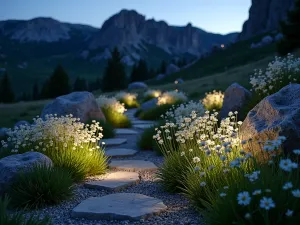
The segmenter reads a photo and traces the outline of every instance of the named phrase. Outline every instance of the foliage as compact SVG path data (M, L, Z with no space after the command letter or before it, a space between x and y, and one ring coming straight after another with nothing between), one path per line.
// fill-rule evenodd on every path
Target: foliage
M108 123L109 122L113 127L118 128L129 128L132 126L131 122L128 117L124 114L117 112L111 108L102 108L102 112L103 112Z
M143 120L156 120L160 119L162 115L166 113L173 105L171 104L164 104L162 105L156 106L155 108L144 111L139 114L139 118ZM174 104L176 105L182 103L180 102L176 103Z
M102 132L103 138L107 139L108 138L114 138L116 134L114 129L113 125L106 121L100 120L96 120L102 128ZM88 120L86 123L91 125L93 120Z
M7 132L8 137L7 142L2 142L2 146L11 150L12 154L17 153L22 153L30 151L38 151L48 156L53 162L55 166L67 169L71 173L74 180L79 181L90 175L101 174L105 172L107 167L107 158L105 155L103 150L98 146L98 142L102 137L102 129L95 120L92 125L86 125L80 122L78 118L73 118L72 115L58 117L51 115L46 115L45 119L39 118L35 118L33 124L11 129Z
M161 91L159 90L149 90L144 93L144 97L142 101L145 102L154 98L158 98L161 94Z
M13 89L12 91L10 80L8 75L6 71L2 79L0 79L0 103L10 103L14 102L15 97L14 94Z
M210 197L209 201L204 204L207 209L206 217L209 224L230 224L234 223L243 224L266 224L283 225L287 224L294 225L298 224L300 216L299 214L300 206L299 200L300 196L299 168L299 164L298 160L291 160L300 154L300 150L294 150L295 156L288 157L278 154L278 147L285 138L281 138L278 140L270 141L263 151L270 156L271 160L263 164L256 164L253 173L247 173L239 169L239 181L232 180L226 190L220 189L217 194L212 194L207 190Z
M205 97L202 101L202 103L207 110L211 111L216 110L216 111L220 111L223 105L224 95L221 91L219 91L213 90L212 92L208 92Z
M134 114L134 117L139 117L140 115L143 111L143 110L139 108L139 110L138 108Z
M126 88L126 83L127 83L126 79L126 75L124 66L121 61L121 55L117 48L113 48L115 49L112 52L112 56L108 61L104 74L102 81L102 90L106 92L118 90Z
M131 82L142 81L149 79L149 73L146 61L141 59L140 59L137 65L134 65L132 69L131 76Z
M295 58L292 54L288 54L287 57L282 58L280 57L275 57L275 60L269 63L267 68L263 71L264 70L256 70L254 74L250 79L250 84L252 85L252 89L255 93L257 95L262 99L267 96L277 92L282 88L290 83L296 83L300 81L300 58Z
M65 72L64 68L60 65L58 65L55 69L53 73L47 81L46 81L42 90L42 97L45 98L56 98L56 97L70 93L71 89L69 82L69 77L67 73Z
M115 98L119 101L124 104L127 109L130 108L135 108L139 107L139 104L137 100L137 94L134 93L120 92L116 94Z
M73 87L73 91L87 91L88 89L87 85L87 81L83 78L77 77L74 83Z
M37 216L35 216L31 215L27 220L25 217L22 213L16 213L9 215L9 213L7 211L8 206L10 202L10 198L7 196L3 196L5 197L0 198L0 224L3 225L50 225L52 224L49 217L44 217L46 218L41 219Z
M47 205L52 205L57 204L64 200L69 199L72 195L72 184L73 182L71 174L67 171L60 168L50 167L47 165L37 165L39 166L34 166L25 172L20 172L17 177L15 182L12 185L9 191L9 195L13 198L11 202L14 207L21 208L39 208L43 207Z
M278 42L277 49L280 55L286 55L296 49L300 47L300 2L299 0L295 0L295 5L293 9L287 13L287 21L281 23L281 32L282 32L284 36L282 40Z
M96 100L98 104L101 109L105 108L106 109L114 112L117 113L123 114L126 110L124 103L120 103L115 97L108 97L104 95L100 95Z
M172 91L167 91L169 92L165 92L159 97L158 98L158 105L169 104L175 104L177 102L184 102L188 100L186 95L182 92Z

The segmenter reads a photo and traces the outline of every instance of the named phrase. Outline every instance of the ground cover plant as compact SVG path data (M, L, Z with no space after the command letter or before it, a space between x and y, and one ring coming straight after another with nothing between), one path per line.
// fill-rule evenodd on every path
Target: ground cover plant
M54 115L46 115L45 119L39 118L34 118L34 123L28 125L17 127L10 129L7 133L8 136L7 141L2 141L2 147L10 150L11 154L16 154L31 151L35 151L40 152L48 156L53 162L55 167L63 168L70 172L74 181L81 181L87 176L97 174L101 174L105 172L107 168L107 158L104 154L104 151L98 145L99 140L102 138L102 129L95 120L91 125L81 123L78 118L73 118L72 115L62 116L58 117Z
M155 90L149 89L151 90L147 90L144 94L143 97L142 102L145 102L150 100L154 98L157 98L163 93L159 90Z
M220 111L223 105L224 95L221 91L212 90L214 91L206 93L204 99L203 97L202 103L205 107L205 108L210 111L217 110L215 111Z
M125 107L129 109L130 108L138 108L139 106L139 104L137 100L137 95L136 93L120 92L116 94L115 98L119 101L125 105Z
M127 116L124 113L126 110L124 103L120 103L115 97L109 97L102 95L97 98L97 101L105 116L106 120L116 128L127 128L132 126L131 122Z

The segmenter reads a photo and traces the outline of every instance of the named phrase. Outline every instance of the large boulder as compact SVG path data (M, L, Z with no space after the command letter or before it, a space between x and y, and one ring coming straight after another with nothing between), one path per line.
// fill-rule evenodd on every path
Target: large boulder
M179 67L173 64L169 64L166 69L166 75L169 75L177 72L181 69Z
M270 36L266 36L262 38L261 43L263 45L268 45L272 43L273 42L273 38Z
M275 41L277 42L281 41L284 37L285 36L281 33L278 33L274 38Z
M142 110L145 111L155 108L157 106L158 98L154 98L152 99L147 101L142 104L141 107Z
M0 160L0 194L1 194L5 193L8 189L9 187L15 179L19 172L23 172L26 173L32 166L37 165L45 165L50 167L54 165L53 164L50 158L49 158L43 154L38 152L26 152L28 153L20 154L16 154L5 157L1 159Z
M166 75L164 74L158 74L156 78L156 80L160 80L164 78L165 78Z
M220 117L223 118L227 117L229 112L232 111L232 112L237 111L239 112L244 106L248 103L252 96L251 92L237 83L234 83L231 85L225 90L223 104L222 108L220 112Z
M98 105L94 96L92 93L84 91L85 92L74 92L67 95L59 96L52 102L46 105L43 110L41 116L43 118L48 114L57 114L58 116L62 116L72 114L76 118L80 118L80 121L84 123L90 119L105 120L105 116Z
M143 82L132 82L134 83L130 83L128 86L128 90L141 89L146 89L148 88L147 84L146 84Z
M277 139L278 136L285 136L286 140L283 144L284 152L289 152L295 149L300 149L300 84L291 84L286 86L276 93L265 98L249 112L240 129L240 136L242 140L247 140L252 139L252 144L249 146L253 146L253 150L256 151L260 150L260 144L257 142Z

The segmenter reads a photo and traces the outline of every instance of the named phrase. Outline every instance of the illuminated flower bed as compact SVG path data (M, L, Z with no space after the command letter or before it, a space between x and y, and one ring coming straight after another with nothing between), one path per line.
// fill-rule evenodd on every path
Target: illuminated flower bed
M137 94L134 93L120 92L117 94L116 94L115 98L122 103L126 105L124 106L127 108L135 108L139 107L139 105L137 101Z
M202 104L204 105L207 110L211 111L213 110L220 111L223 105L224 95L221 91L212 90L214 91L207 93L204 99L202 100Z

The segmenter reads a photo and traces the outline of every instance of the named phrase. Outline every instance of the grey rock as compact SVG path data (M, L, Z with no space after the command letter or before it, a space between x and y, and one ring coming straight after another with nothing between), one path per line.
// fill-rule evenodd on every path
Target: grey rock
M36 165L40 165L44 164L48 166L52 166L53 164L50 158L49 158L43 154L38 152L26 152L28 153L11 155L0 159L0 193L2 193L6 192L10 185L14 182L15 178L20 171L25 172L33 166Z
M143 82L132 82L134 83L130 83L128 86L128 90L141 89L146 89L149 87Z
M286 86L276 93L266 97L249 112L240 129L240 135L243 140L253 139L251 146L253 146L253 151L260 151L260 146L258 141L274 140L279 136L284 136L288 139L283 144L285 151L288 152L300 148L300 141L299 143L300 135L300 84L291 84Z
M154 98L152 99L147 101L142 104L141 107L142 110L145 111L155 108L157 106L158 98Z
M8 128L0 128L0 140L6 137L7 135Z
M276 42L281 41L284 37L285 36L281 33L278 33L274 38L274 39Z
M31 124L29 122L22 120L23 121L18 121L14 126L14 128L18 127L19 128L22 126L28 126Z
M244 106L248 103L252 96L251 92L237 83L233 83L233 84L229 86L226 90L224 94L223 106L220 112L220 117L223 118L227 117L229 112L232 111L232 112L237 111L239 112Z
M164 74L159 74L156 76L156 80L161 80L167 76Z
M46 105L43 110L41 116L43 118L48 114L56 114L60 116L71 114L76 118L80 118L80 121L84 123L90 119L96 119L105 120L105 117L97 103L95 98L93 94L89 92L83 91L85 92L75 92L65 95L57 97L54 101Z
M134 172L120 171L116 171L118 172L113 172L109 174L102 176L102 180L97 180L89 181L84 184L85 187L90 188L101 190L119 191L120 190L132 185L136 184L140 181L138 173Z
M278 30L280 27L280 20L286 20L288 10L292 9L294 4L294 0L252 0L252 4L249 12L249 16L248 20L244 24L242 30L238 38L240 40L245 40L255 36L261 34L275 30Z
M266 36L262 38L261 43L263 45L268 45L272 43L273 42L273 38L270 36Z
M166 75L169 75L177 72L181 69L180 68L173 64L169 64L166 69Z
M131 172L140 171L156 171L158 168L153 162L141 160L112 160L110 164L109 165L110 168L115 169L127 171L133 171Z
M147 123L149 124L144 123L146 124L139 124L133 125L134 128L139 129L145 129L149 128L153 126L153 124Z
M161 200L155 198L140 194L132 193L118 193L116 194L112 194L101 197L95 197L89 198L82 202L77 206L73 210L71 214L73 217L89 219L96 220L106 219L111 220L129 220L134 221L143 219L148 217L153 214L157 214L167 209L167 205L166 207Z

